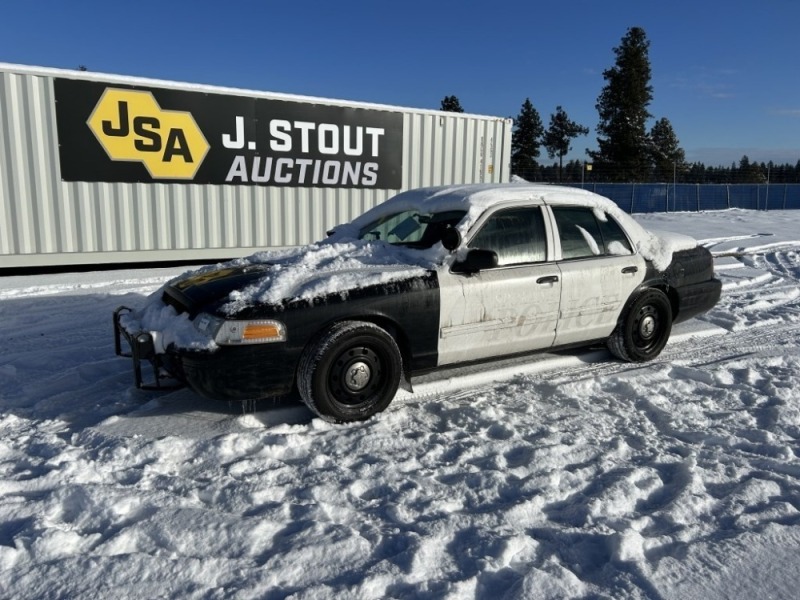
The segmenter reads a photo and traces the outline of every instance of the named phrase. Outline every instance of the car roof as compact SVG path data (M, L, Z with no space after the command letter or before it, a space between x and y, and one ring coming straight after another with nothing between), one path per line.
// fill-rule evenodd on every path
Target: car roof
M419 206L429 206L437 209L450 204L457 204L470 206L479 206L482 210L502 202L518 200L539 200L545 203L572 204L583 206L596 206L596 203L614 203L606 198L580 188L523 182L492 183L440 186L414 189L399 193L388 201L393 204L411 202Z
M467 215L460 225L460 229L466 229L486 210L500 204L523 202L537 204L580 206L602 209L614 213L622 212L614 202L600 195L578 188L545 184L523 183L509 183L471 184L430 187L413 189L400 193L355 219L352 224L356 226L363 226L383 217L405 211L416 211L428 213L456 210L466 211Z
M328 240L333 241L350 238L357 238L362 229L378 220L407 211L430 213L457 210L466 213L456 227L464 240L473 226L486 211L497 207L523 204L569 206L590 207L601 220L606 220L598 211L610 216L623 228L634 245L646 260L651 260L659 271L668 267L673 251L692 248L697 245L696 240L686 236L675 234L657 236L643 228L634 218L609 199L589 191L572 187L522 182L475 184L419 188L400 193L366 212L348 224L340 225Z

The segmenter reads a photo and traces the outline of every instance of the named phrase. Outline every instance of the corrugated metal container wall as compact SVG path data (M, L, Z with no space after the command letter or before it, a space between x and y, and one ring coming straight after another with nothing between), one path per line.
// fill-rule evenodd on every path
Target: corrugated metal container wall
M127 79L108 76L0 64L0 267L22 267L224 258L245 255L261 249L294 246L320 239L328 228L351 219L400 191L387 189L296 187L170 183L121 183L62 181L56 117L55 77L127 84ZM456 183L500 182L509 180L510 146L510 120L442 112L380 107L403 114L402 189ZM315 103L349 107L360 104L316 99ZM136 81L141 85L163 86L165 82ZM176 84L174 89L193 89Z

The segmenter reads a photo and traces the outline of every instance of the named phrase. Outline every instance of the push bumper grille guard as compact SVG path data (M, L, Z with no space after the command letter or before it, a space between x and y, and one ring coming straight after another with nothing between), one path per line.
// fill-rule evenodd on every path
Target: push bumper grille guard
M115 350L116 356L132 358L136 387L145 390L160 390L165 391L177 389L184 387L184 383L177 380L165 369L162 357L155 352L153 336L147 332L142 332L132 335L121 325L120 320L121 316L131 312L130 308L121 306L114 311L113 316ZM149 382L145 382L142 375L142 361L148 362L153 370L153 379ZM126 341L131 351L123 351L122 344L123 337Z

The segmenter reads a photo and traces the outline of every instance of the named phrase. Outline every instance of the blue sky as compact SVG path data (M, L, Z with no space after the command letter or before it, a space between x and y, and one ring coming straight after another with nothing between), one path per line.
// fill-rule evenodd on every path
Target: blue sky
M584 149L596 147L597 97L604 84L601 72L615 63L613 51L630 26L642 26L649 37L654 99L649 109L655 118L669 118L690 161L727 165L747 154L751 160L795 163L800 157L800 3L796 0L693 0L578 0L544 3L517 1L448 2L409 0L394 2L344 0L283 2L230 0L185 2L41 1L6 1L0 9L0 62L67 68L83 64L93 71L424 108L438 108L444 95L457 95L467 112L515 117L526 97L531 99L546 125L558 104L573 118L591 129L590 135L576 140L571 158L584 158Z

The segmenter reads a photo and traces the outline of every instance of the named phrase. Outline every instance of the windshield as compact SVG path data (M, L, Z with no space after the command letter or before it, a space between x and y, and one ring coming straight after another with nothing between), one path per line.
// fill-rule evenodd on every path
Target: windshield
M416 248L426 249L441 241L443 232L449 227L455 227L465 215L466 211L457 210L430 214L423 214L412 210L397 213L383 217L362 228L359 233L359 239L368 241L381 240L394 245L399 245Z

